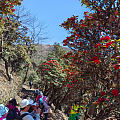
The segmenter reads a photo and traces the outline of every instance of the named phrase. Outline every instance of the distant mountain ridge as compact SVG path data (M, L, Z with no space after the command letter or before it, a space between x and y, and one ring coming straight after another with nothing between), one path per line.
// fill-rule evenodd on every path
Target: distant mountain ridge
M34 57L37 57L39 59L46 59L48 55L49 52L53 50L54 46L55 45L47 45L43 44L40 44L36 45L36 46L38 50L38 52L34 54ZM60 46L64 49L64 50L68 51L72 50L69 48Z

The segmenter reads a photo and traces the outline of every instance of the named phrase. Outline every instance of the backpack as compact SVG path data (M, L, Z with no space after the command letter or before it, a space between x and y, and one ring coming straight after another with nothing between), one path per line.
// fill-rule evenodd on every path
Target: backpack
M11 109L13 110L9 110L9 111L6 118L8 120L15 120L18 116L16 110L17 109Z

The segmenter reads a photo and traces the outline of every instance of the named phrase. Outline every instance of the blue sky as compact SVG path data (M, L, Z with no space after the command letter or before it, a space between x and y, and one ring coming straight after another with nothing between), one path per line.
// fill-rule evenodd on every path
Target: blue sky
M59 26L59 25L64 22L67 18L72 16L73 15L77 15L80 17L78 18L83 18L83 15L84 11L89 11L89 9L84 6L81 6L81 5L80 1L76 0L24 0L22 3L22 4L25 8L31 12L32 16L35 16L40 20L41 24L46 24L44 25L48 27L45 29L46 35L49 39L48 39L42 43L45 44L51 44L51 45L55 43L56 42L61 44L59 45L62 45L62 41L65 39L68 34L67 35L67 31L63 30L65 29Z

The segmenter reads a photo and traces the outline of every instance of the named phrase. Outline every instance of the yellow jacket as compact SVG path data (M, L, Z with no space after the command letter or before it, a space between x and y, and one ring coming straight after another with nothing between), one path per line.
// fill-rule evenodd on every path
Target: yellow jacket
M74 104L71 108L70 114L74 114L78 113L78 109L80 108L78 104L77 106L75 105Z

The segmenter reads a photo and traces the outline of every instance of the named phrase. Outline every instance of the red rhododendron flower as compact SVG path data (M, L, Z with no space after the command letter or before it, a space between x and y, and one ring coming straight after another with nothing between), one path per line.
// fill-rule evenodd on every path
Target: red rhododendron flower
M106 94L105 91L102 91L101 94L103 96Z
M110 42L105 44L107 45L107 46L112 44L114 42Z
M71 37L75 37L75 35L71 35Z
M88 53L87 50L82 51L85 53Z
M98 48L98 45L96 43L95 48Z
M106 41L110 40L110 37L109 36L105 36L104 39L104 40L108 40Z
M118 62L120 63L120 58L118 58Z
M25 65L28 67L29 67L29 64Z
M83 22L83 19L81 19L80 22Z
M102 44L98 43L94 46L97 48L99 47L97 46L102 46L100 45Z
M114 55L110 58L115 58L115 55Z
M98 60L94 60L95 63L98 64L101 62Z
M89 18L89 16L87 15L84 17Z
M46 63L43 64L46 65Z
M69 83L68 85L66 86L70 88L71 87Z
M74 80L71 82L75 82L75 80Z
M99 57L95 56L94 55L93 60L98 60L98 58Z
M85 27L85 24L81 24L81 26Z
M102 97L98 98L99 103L100 102L103 102L107 99L103 98L100 98Z
M101 44L99 43L96 44L99 46L101 46Z
M100 42L103 42L101 41L105 39L103 38L102 36L100 39Z
M119 90L113 89L112 91L112 95L115 96L117 96L119 92L117 91Z
M110 40L110 37L108 36L104 36L106 37L101 37L100 40L101 43L103 41L101 40L106 40L106 41Z
M101 102L104 102L106 99L105 98L101 98Z
M100 102L101 101L101 97L97 99L99 100L98 101Z
M75 57L78 57L78 54L75 54Z
M16 9L11 9L12 12L16 11L14 10Z
M84 13L85 15L89 13L90 12L86 11Z
M79 45L82 45L82 42L80 42Z
M99 100L97 100L97 104L100 104Z
M116 70L120 69L120 66L116 65L114 65L114 67Z
M80 37L79 33L78 35L77 33L76 36Z

